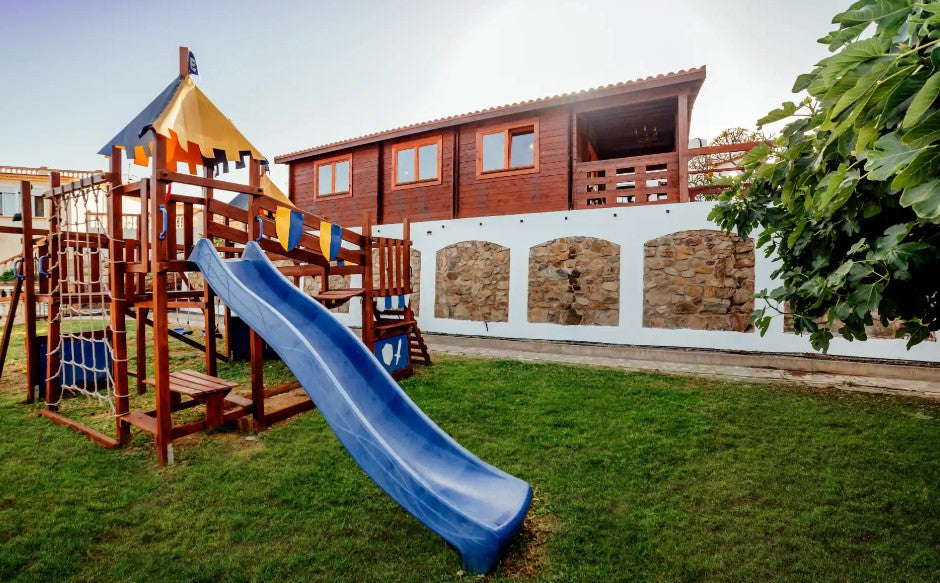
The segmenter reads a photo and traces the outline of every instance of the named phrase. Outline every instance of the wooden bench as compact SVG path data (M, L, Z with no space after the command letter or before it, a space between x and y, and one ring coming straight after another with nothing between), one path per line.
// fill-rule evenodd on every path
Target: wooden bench
M177 410L182 404L181 398L184 394L199 403L205 404L206 408L205 424L207 428L217 427L223 424L223 408L229 393L238 383L221 379L188 369L170 373L171 408ZM143 382L151 385L155 384L153 379L147 379ZM240 400L232 399L232 401L241 404Z

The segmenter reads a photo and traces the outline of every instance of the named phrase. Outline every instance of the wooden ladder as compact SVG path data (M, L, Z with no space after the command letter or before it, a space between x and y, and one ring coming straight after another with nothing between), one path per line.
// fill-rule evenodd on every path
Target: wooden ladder
M412 333L410 337L409 355L411 362L426 365L431 365L431 359L428 351L427 346L419 327L416 321L412 320L411 325Z

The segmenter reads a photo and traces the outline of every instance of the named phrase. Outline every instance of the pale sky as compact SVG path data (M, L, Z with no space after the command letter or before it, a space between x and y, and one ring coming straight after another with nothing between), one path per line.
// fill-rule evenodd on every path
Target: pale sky
M753 127L756 119L789 97L793 79L829 53L814 41L831 30L831 17L849 4L848 0L775 0L550 1L476 0L469 2L400 0L393 2L248 1L0 0L0 58L3 86L0 96L0 164L86 169L106 167L97 150L163 89L178 72L178 45L190 46L199 62L198 85L268 158L327 142L496 105L705 65L709 74L693 111L691 136L709 139L727 126ZM286 167L276 165L273 178L285 186Z

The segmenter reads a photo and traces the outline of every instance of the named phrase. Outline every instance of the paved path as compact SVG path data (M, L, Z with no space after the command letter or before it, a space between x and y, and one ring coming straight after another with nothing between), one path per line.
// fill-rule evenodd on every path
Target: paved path
M739 354L716 351L689 351L673 349L602 345L457 336L426 333L425 338L432 353L537 362L563 363L616 368L749 382L783 382L853 391L907 396L940 400L940 367L904 366L792 355ZM177 323L202 327L202 315L174 314L171 320Z
M571 354L571 348L578 346L573 344L502 340L487 343L485 339L478 338L474 339L428 334L426 338L432 355L441 354L517 360L521 361L563 363L659 372L671 374L751 382L783 382L853 391L918 397L940 400L940 384L932 380L920 380L874 376L861 376L754 366L742 366L729 363L738 355L726 354L728 363L711 363L675 362L632 358L620 356L602 356L595 354Z

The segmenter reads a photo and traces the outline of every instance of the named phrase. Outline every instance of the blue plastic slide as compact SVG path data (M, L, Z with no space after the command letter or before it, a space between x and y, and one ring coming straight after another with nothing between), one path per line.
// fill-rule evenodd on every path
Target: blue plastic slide
M359 339L326 309L283 277L254 242L248 244L241 259L222 260L209 240L203 238L195 247L189 260L195 262L218 297L273 348L298 379L338 438L369 477L402 507L460 551L465 569L481 572L489 572L522 523L533 495L529 484L480 460L447 435L413 403Z

